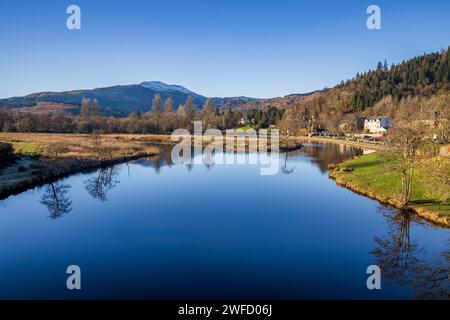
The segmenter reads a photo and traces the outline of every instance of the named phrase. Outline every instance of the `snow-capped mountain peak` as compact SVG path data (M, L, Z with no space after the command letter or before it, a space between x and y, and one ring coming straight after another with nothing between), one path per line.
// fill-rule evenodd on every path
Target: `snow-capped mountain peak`
M178 91L188 95L196 96L197 94L193 92L182 86L178 85L167 84L159 81L146 81L139 84L139 85L159 92L174 91Z

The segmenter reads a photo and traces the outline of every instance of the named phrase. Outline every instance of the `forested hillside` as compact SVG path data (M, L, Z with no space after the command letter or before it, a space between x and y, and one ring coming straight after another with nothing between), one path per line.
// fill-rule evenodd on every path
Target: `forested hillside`
M379 62L375 70L356 75L356 77L340 84L333 88L316 93L308 99L288 107L281 123L281 127L293 129L313 127L323 127L332 131L337 129L337 125L341 120L354 121L358 117L383 113L395 118L397 111L409 107L413 112L437 111L429 104L429 100L437 96L446 98L445 93L450 90L450 49L439 52L423 55L390 67L389 68L387 62Z
M402 63L398 65L393 65L389 70L386 64L379 63L376 70L357 76L355 81L350 81L337 87L346 90L354 90L354 94L351 102L354 110L361 111L368 107L371 107L385 96L390 95L396 100L410 96L430 96L438 91L442 89L447 89L450 81L450 50L424 55Z
M358 74L353 78L332 88L301 95L293 95L269 99L257 99L244 97L224 98L209 98L196 94L181 86L169 85L159 82L145 82L139 85L119 86L83 91L73 91L61 93L44 93L15 98L0 100L0 131L25 132L69 132L89 133L93 132L114 133L122 132L131 133L148 133L167 132L180 127L192 127L192 120L205 120L206 127L224 129L245 125L249 125L257 129L276 125L282 130L289 130L293 133L303 133L318 129L326 129L332 133L340 132L339 124L345 122L352 131L357 131L362 118L375 115L379 116L386 115L394 121L407 111L414 114L417 119L444 124L443 135L448 136L447 129L450 110L450 49L423 55L390 67L387 62L379 63L374 70ZM119 107L121 114L114 113L110 106ZM2 109L2 102L7 105Z

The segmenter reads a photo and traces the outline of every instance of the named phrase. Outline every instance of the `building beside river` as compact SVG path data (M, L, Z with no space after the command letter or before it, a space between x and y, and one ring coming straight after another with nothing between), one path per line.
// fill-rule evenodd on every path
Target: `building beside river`
M366 118L364 122L364 131L374 134L385 134L387 131L391 126L391 121L389 117L385 116L376 116L374 117Z

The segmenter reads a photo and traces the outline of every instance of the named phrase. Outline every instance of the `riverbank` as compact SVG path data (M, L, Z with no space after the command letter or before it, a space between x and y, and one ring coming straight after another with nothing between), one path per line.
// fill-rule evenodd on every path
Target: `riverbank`
M397 208L402 208L398 195L401 183L400 178L389 169L389 164L385 162L379 153L373 153L350 160L330 168L329 173L330 178L334 179L338 185L345 187L353 191ZM409 206L406 208L414 212L419 216L434 223L450 228L450 203L449 199L443 200L446 196L447 191L433 176L428 174L428 168L433 165L437 160L445 168L450 169L450 159L438 158L417 164L416 177ZM445 170L441 173L445 174Z
M360 148L373 150L378 151L383 151L387 149L385 145L375 142L362 142L350 140L340 139L336 139L325 137L316 137L298 136L290 137L290 141L301 142L310 142L327 143L331 143L351 146Z
M141 153L135 155L124 157L119 157L107 160L82 159L72 158L61 159L57 160L53 159L39 159L26 157L22 157L13 165L6 168L0 175L0 200L4 199L8 197L25 191L29 189L49 183L76 173L85 172L118 164L138 159L144 157L155 155L151 153Z
M0 199L22 192L30 188L50 182L68 175L84 171L112 165L119 163L159 154L163 145L173 145L179 142L171 140L171 135L165 134L66 134L22 133L0 133L0 143L4 143L5 147L11 147L14 151L14 161L0 161ZM301 144L292 143L288 146L280 145L280 152L295 150L301 148ZM247 139L244 144L247 148L251 141L255 146L259 143L256 137L254 142ZM204 146L210 143L206 140L202 142ZM237 152L238 146L235 142L234 148ZM270 144L266 147L270 152Z
M61 178L75 173L92 170L158 154L160 150L157 144L167 143L167 137L137 137L133 135L69 135L1 133L0 142L11 145L14 151L15 160L4 164L0 171L0 200L26 190Z

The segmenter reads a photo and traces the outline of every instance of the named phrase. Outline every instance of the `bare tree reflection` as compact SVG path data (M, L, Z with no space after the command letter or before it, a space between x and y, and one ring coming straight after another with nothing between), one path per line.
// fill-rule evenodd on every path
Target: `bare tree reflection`
M204 165L208 170L212 169L215 164L215 157L216 155L215 151L213 152L207 152L203 154L203 158L202 159Z
M400 285L406 285L413 269L417 267L418 263L417 255L421 250L416 243L411 241L410 232L411 214L403 210L394 210L394 212L387 209L384 213L388 220L389 224L388 235L382 238L376 236L375 240L377 247L371 252L375 257L375 262L383 270L383 275L389 279L397 281Z
M65 214L69 213L72 209L72 202L68 194L70 187L69 185L60 182L56 182L50 184L46 186L40 202L45 206L46 206L50 213L50 218L54 219L58 218Z
M283 173L288 174L290 174L294 172L295 167L288 168L288 164L289 152L288 150L286 153L285 151L285 159L284 163L281 168Z
M159 152L153 155L149 156L145 158L142 158L133 162L134 163L138 164L144 167L150 167L154 168L156 173L159 174L161 171L162 167L166 166L171 167L172 165L171 152L172 148L169 146L161 145L156 146L158 147Z
M418 223L425 224L414 215L407 211L382 208L383 214L389 223L388 232L385 237L376 237L375 240L377 246L371 253L375 258L375 262L381 269L384 278L410 288L415 296L422 299L446 299L450 298L450 281L449 277L450 261L450 251L446 250L437 258L435 262L430 262L425 259L424 252L424 248L419 246L416 241L412 240L410 233L411 223Z
M413 288L416 293L417 298L424 299L450 299L450 239L447 243L447 249L441 255L437 257L435 262L432 264L422 263L420 270L421 272L417 274L415 283L413 284Z
M118 171L116 167L110 167L99 170L99 171L97 176L90 179L85 182L85 188L93 198L103 202L107 200L107 193L115 187L120 182L117 178L118 174Z

